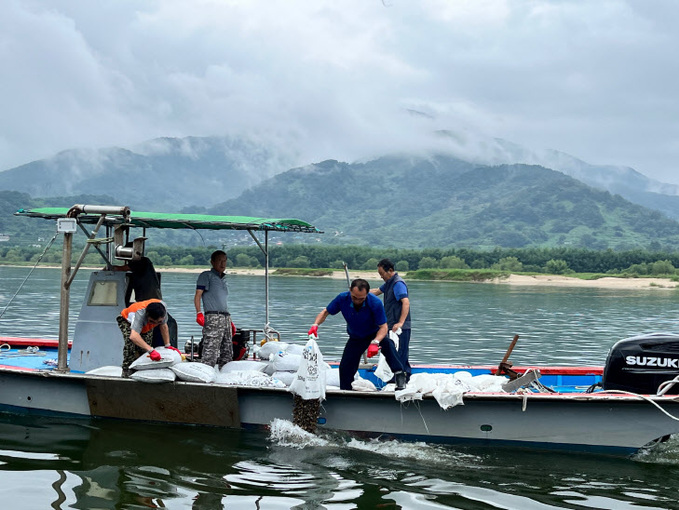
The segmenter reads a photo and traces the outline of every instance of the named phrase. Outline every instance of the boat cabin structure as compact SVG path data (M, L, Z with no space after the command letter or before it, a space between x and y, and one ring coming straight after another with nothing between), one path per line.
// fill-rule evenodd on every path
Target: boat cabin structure
M131 285L129 273L115 270L116 262L124 263L141 259L144 255L147 229L218 230L234 230L247 231L264 255L264 277L265 321L262 330L264 338L268 339L279 334L269 323L269 232L323 233L309 223L295 219L272 219L241 216L225 216L190 214L171 214L152 212L134 212L126 206L75 205L70 208L40 208L19 210L15 215L56 221L57 232L63 234L58 362L57 371L85 372L101 366L120 365L122 358L122 339L115 319L126 305L125 298ZM91 274L75 327L69 361L68 354L69 340L68 336L70 292L71 285L89 250L96 250L102 257L106 269ZM73 239L78 231L85 235L86 241L76 262L72 265Z

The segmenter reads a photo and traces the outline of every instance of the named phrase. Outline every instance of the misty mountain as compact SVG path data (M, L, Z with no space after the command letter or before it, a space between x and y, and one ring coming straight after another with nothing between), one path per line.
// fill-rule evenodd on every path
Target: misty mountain
M471 136L450 131L436 132L442 142L441 148L448 153L465 160L484 165L518 164L537 165L559 171L595 188L602 189L621 196L634 203L657 210L671 218L679 219L679 186L660 182L649 178L630 167L611 165L593 165L563 152L551 149L533 150L503 139L478 136Z
M220 137L189 137L185 138L162 138L151 140L130 148L78 149L64 151L51 158L32 162L0 173L0 189L23 192L35 197L50 197L80 194L108 194L118 202L139 210L165 210L197 212L238 196L248 188L293 166L294 149L277 147L254 140ZM650 179L629 167L605 165L592 165L565 153L553 150L536 151L502 139L485 137L464 132L437 131L432 138L436 143L430 146L430 154L447 154L457 159L481 166L495 166L505 164L537 165L559 171L593 187L617 194L632 202L661 212L670 218L679 219L679 187Z
M536 152L504 140L465 136L445 130L437 133L443 152L424 155L392 155L352 164L331 160L286 171L291 157L255 141L220 137L160 138L129 148L111 148L96 150L71 150L0 173L0 190L16 191L47 200L74 195L108 195L110 203L124 204L138 210L176 211L265 216L290 216L312 221L331 234L321 237L326 242L422 247L429 246L495 246L562 245L620 249L653 245L673 246L676 223L629 202L657 210L669 217L679 218L679 198L676 186L656 182L627 167L593 165L558 151ZM161 238L170 244L186 242L186 235L172 231ZM203 235L201 242L213 242L211 233Z
M597 190L567 175L537 165L510 165L488 166L470 163L445 155L432 157L386 157L363 163L349 164L332 160L291 170L275 176L248 190L239 197L210 208L209 213L226 214L236 211L240 214L268 217L298 217L313 223L328 233L324 242L407 248L444 247L481 248L539 246L571 246L598 249L679 248L679 223L606 191Z
M215 137L202 138L190 137L181 139L165 138L148 141L132 149L110 148L91 150L78 149L64 151L50 158L32 162L0 173L0 189L27 193L33 197L51 197L84 194L108 194L117 202L139 210L175 210L196 206L209 206L237 196L243 191L264 178L288 169L290 165L281 154L252 141Z

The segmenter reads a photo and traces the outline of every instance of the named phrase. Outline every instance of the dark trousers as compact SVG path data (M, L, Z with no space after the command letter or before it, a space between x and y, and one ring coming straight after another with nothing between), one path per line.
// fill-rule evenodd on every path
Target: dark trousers
M122 377L128 377L131 373L130 365L137 359L146 353L146 350L139 347L130 340L131 325L121 314L116 318L119 328L123 335L124 342L123 350L122 373ZM152 341L154 329L142 334L141 335L144 341L150 345Z
M176 348L178 347L178 331L177 322L168 312L167 317L167 323L169 331L170 345ZM161 333L159 328L153 328L153 340L152 347L164 346L164 341Z
M351 384L358 369L362 355L366 350L374 338L373 336L366 338L354 338L350 337L345 346L339 368L340 382L340 388L343 390L352 390ZM394 343L390 339L386 338L380 342L380 347L392 372L396 373L404 370L403 366L397 354Z
M402 329L402 333L399 336L399 346L397 352L399 358L404 370L409 376L412 372L412 370L408 360L409 354L409 344L411 333L411 329Z

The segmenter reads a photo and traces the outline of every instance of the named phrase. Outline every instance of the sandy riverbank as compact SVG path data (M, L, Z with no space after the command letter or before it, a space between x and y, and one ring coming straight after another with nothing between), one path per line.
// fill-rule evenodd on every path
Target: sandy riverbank
M590 287L612 289L635 289L670 290L679 287L679 283L666 278L626 278L606 277L594 280L583 280L578 278L556 275L512 275L507 278L491 280L483 283L488 283L504 285L531 286ZM371 282L381 281L376 271L357 271L349 270L350 278L364 278ZM231 269L227 269L227 274L249 275L264 276L264 269ZM171 269L160 269L160 271L199 273L205 269L169 268ZM346 279L344 271L336 271L330 276L324 276L319 278ZM270 274L275 275L275 269L271 269Z

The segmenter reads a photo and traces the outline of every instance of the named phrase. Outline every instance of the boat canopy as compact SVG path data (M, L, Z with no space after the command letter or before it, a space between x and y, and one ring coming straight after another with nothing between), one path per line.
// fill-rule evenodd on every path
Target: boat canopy
M240 216L228 216L193 214L173 214L167 213L131 211L129 217L125 218L120 214L107 214L103 221L103 225L111 227L122 224L147 228L174 229L185 229L270 231L287 232L322 233L319 229L308 223L297 219L275 219ZM48 207L44 208L21 209L14 214L18 216L33 217L53 220L68 217L69 208ZM90 214L86 212L78 215L78 222L86 224L97 224L100 219L100 214Z
M71 285L90 247L93 246L107 262L107 268L112 269L112 256L121 260L132 260L143 255L145 236L132 240L132 247L127 246L127 235L130 227L150 228L166 229L211 230L238 230L247 231L264 254L265 284L265 325L263 331L268 340L279 333L269 325L269 259L268 240L269 232L324 233L312 225L297 219L273 219L242 216L227 216L146 212L133 212L126 206L86 205L77 204L69 208L52 207L28 209L21 209L14 214L18 216L57 220L57 234L64 233L64 246L62 258L62 274L58 360L57 371L68 371L67 358L69 299ZM72 238L78 224L89 238L74 267L71 266ZM100 227L106 227L106 238L96 238ZM264 244L258 239L256 232L263 232ZM83 224L95 225L90 233ZM107 244L108 254L98 244ZM110 230L114 230L114 237L110 236Z

